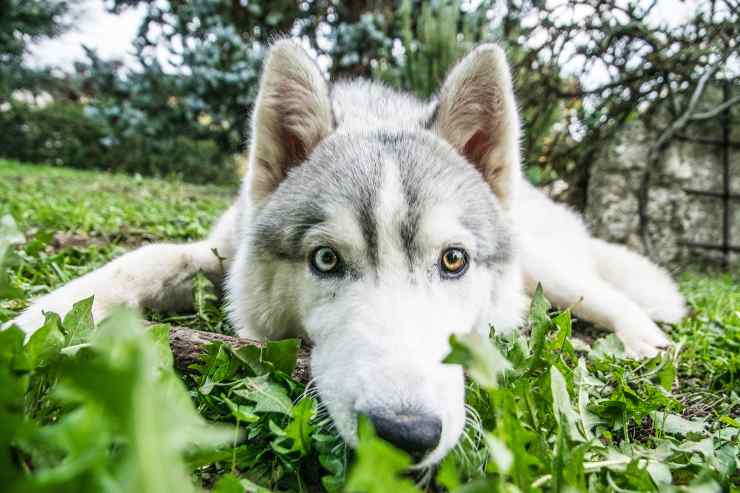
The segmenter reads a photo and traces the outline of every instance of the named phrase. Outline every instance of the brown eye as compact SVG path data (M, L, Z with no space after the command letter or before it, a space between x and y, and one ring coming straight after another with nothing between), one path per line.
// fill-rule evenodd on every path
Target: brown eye
M449 248L442 253L440 260L440 266L443 277L454 278L461 276L466 270L468 263L468 259L467 252L460 248Z
M331 247L318 247L312 254L310 260L310 264L313 270L319 274L332 274L339 271L340 261L337 253Z

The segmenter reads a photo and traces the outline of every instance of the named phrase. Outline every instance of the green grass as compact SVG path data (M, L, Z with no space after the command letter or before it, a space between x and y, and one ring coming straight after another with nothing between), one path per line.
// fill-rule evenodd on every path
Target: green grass
M159 241L186 241L204 237L219 213L226 209L236 195L236 190L219 187L195 186L173 181L134 178L122 175L88 172L48 166L31 166L0 159L0 216L11 215L28 240L15 259L16 267L11 273L14 283L25 295L0 305L0 317L26 303L28 298L44 293L103 264L113 257L141 244Z
M51 314L43 328L27 344L16 330L0 332L0 483L5 491L139 491L162 492L215 488L219 491L345 491L372 492L453 491L457 493L500 491L740 491L738 457L740 446L740 286L737 275L686 273L680 282L693 313L670 331L676 347L660 357L640 362L625 359L613 335L594 340L589 354L574 342L569 312L552 312L543 298L535 297L530 316L531 337L455 339L449 361L466 365L470 378L467 400L480 427L470 426L462 443L425 482L404 472L409 459L375 437L364 422L358 452L350 452L336 435L319 402L290 376L297 348L296 341L276 342L263 352L213 344L199 366L186 375L172 371L165 324L146 331L138 320L123 312L94 330L87 300L62 319ZM0 218L12 217L22 235L0 272L0 323L10 319L34 297L50 290L137 245L158 240L184 241L202 237L236 191L0 161ZM196 314L147 314L148 318L228 331L212 287L202 278L193 292L199 302ZM14 231L6 218L0 225L0 257Z

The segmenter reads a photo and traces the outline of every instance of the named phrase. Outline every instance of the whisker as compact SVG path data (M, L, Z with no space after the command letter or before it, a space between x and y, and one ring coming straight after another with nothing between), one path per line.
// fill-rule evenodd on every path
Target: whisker
M478 426L482 427L482 419L478 411L474 408L468 404L465 404L466 418L468 417L475 421L475 422Z
M307 397L315 398L318 397L318 388L316 385L316 378L311 378L306 385L303 392L294 400L294 404L300 400Z
M430 484L433 477L433 473L434 469L432 466L427 466L422 469L419 478L415 482L416 486L426 490Z
M336 454L339 450L342 450L346 455L346 444L343 442L345 441L341 441L335 445L332 449L332 454ZM346 456L345 458L345 463L346 461Z
M470 467L472 464L472 460L466 452L462 446L461 442L457 442L459 443L453 448L453 453L455 457L467 467Z
M466 404L465 409L464 428L458 441L452 451L454 456L462 466L470 470L475 469L484 470L486 461L487 454L481 451L481 446L484 432L480 415L472 406Z

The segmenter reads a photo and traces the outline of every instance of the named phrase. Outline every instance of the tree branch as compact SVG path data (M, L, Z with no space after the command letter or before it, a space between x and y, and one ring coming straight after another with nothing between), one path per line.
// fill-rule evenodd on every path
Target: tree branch
M709 81L720 67L720 63L718 63L706 70L699 80L695 89L691 97L688 105L686 111L667 128L659 137L651 150L649 158L652 163L656 161L664 145L670 141L676 133L684 128L691 119L701 98L704 93L706 86Z
M169 335L170 345L172 350L175 368L183 372L191 372L190 365L198 363L202 354L211 342L222 342L237 348L246 346L265 347L266 343L260 341L191 329L175 326L171 326ZM309 360L310 349L304 344L299 351L295 369L292 374L293 378L305 384L310 379Z
M689 120L694 121L709 119L714 117L718 115L725 110L729 108L735 104L740 103L740 96L736 96L726 101L722 104L718 106L711 110L705 111L707 112L693 114Z

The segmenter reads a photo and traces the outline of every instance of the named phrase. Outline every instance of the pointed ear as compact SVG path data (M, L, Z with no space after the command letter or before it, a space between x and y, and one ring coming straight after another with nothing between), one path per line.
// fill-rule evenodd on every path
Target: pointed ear
M478 47L464 58L452 69L442 87L432 122L432 130L447 141L464 157L477 168L505 207L509 204L521 178L519 150L519 121L513 92L510 72L503 51L496 45L486 44Z
M302 47L290 40L280 40L271 47L264 66L258 95L252 117L251 140L247 176L251 196L258 201L271 194L286 176L289 170L305 161L316 145L332 131L333 121L328 85L318 67Z

